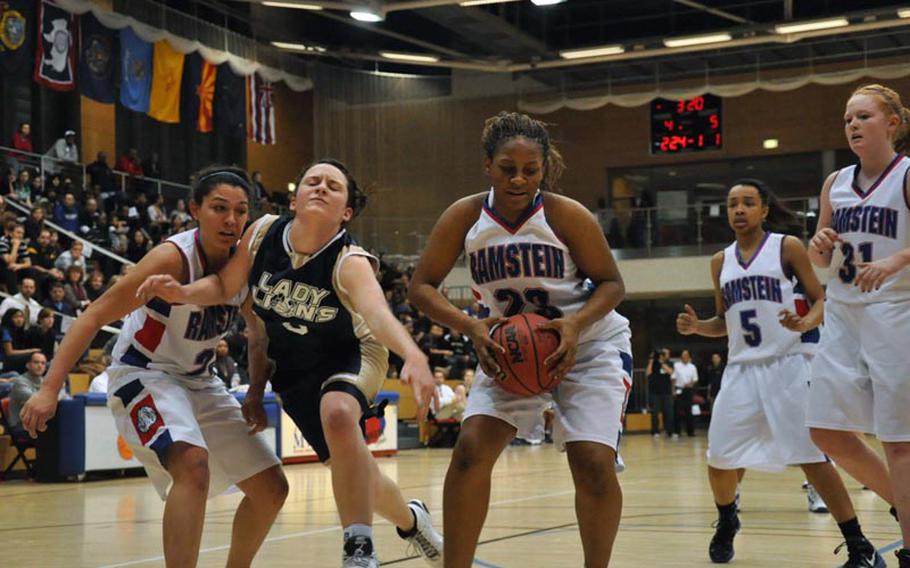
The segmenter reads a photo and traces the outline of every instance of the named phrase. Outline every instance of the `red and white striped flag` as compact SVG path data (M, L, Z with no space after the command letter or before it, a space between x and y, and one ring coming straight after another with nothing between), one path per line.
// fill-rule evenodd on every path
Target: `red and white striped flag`
M248 78L249 102L249 139L260 144L276 144L274 108L273 103L273 90L270 82L263 79L255 73Z

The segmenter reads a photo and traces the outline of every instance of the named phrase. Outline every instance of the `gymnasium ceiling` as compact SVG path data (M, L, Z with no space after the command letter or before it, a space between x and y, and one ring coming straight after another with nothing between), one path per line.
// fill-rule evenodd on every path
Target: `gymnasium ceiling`
M557 5L537 6L530 0L522 0L463 7L457 0L326 1L320 0L282 0L289 3L323 6L321 11L265 6L262 1L198 0L191 2L166 2L173 7L192 5L195 14L267 43L278 42L302 44L313 50L299 56L349 67L426 74L448 74L453 68L530 77L549 86L571 87L594 85L607 79L614 84L698 77L851 61L910 56L910 1L842 0L568 0ZM667 39L719 33L730 34L726 42L671 48L663 43ZM622 53L569 60L560 55L567 50L605 46L621 47ZM844 17L841 27L809 31L782 31L776 26L825 20ZM380 54L384 51L433 56L439 60L415 65L392 62ZM366 23L353 20L348 13L359 6L384 15L382 22Z

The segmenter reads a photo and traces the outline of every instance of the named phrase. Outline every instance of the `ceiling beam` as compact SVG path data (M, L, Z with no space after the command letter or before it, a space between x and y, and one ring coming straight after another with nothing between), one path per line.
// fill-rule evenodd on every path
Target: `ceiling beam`
M713 8L692 0L672 0L676 3L723 18L737 23L750 25L756 23L752 21L719 9Z

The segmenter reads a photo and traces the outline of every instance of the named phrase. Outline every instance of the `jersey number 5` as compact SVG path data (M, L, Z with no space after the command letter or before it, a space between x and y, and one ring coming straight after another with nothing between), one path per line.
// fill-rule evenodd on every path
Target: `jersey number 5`
M743 336L744 336L745 343L751 347L756 347L760 345L762 340L761 329L759 325L753 321L757 314L756 310L745 310L740 312L741 326L744 332Z
M855 262L855 253L853 245L847 242L843 242L841 249L844 257L843 264L838 274L841 280L846 283L852 283L857 274L857 268ZM858 244L857 248L861 257L861 262L866 263L871 262L873 257L872 250L872 243L868 242Z
M534 312L548 319L554 319L562 317L563 313L556 307L549 304L549 294L546 290L539 288L526 288L522 294L518 290L512 289L498 289L494 292L494 296L497 301L507 303L503 311L504 317L510 317L522 313L526 303L532 305L536 308Z

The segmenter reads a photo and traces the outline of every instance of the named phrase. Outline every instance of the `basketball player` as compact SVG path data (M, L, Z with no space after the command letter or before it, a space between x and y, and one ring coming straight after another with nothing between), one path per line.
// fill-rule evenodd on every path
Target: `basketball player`
M904 107L898 94L885 86L871 84L856 89L845 106L845 134L851 150L859 157L859 163L830 174L822 189L817 233L811 240L811 260L820 267L830 267L835 247L843 254L828 285L828 301L825 307L826 332L813 363L810 401L807 419L815 443L851 475L895 506L905 546L897 552L901 568L910 568L910 398L910 237L908 211L910 200L910 160L906 155L910 133L910 110ZM874 433L882 442L888 467L881 460L853 431Z
M444 493L445 568L469 568L488 509L492 469L502 451L516 435L527 439L550 401L555 403L554 443L567 453L576 489L576 510L587 568L607 567L621 514L622 494L616 475L617 451L632 368L629 322L613 310L624 297L624 286L605 238L593 215L579 203L552 191L562 169L562 160L551 144L546 125L523 114L503 112L487 120L482 135L485 171L493 188L455 201L437 221L413 276L409 300L433 320L470 337L477 351L481 367L471 391L463 424L446 477ZM489 338L489 328L504 317L531 311L552 319L547 326L560 334L560 346L545 362L553 374L564 381L552 392L530 397L514 396L496 384L500 371L493 358L493 350L502 349ZM463 251L469 260L474 290L494 316L483 320L471 318L453 305L437 290Z
M795 219L758 180L747 179L734 183L727 197L728 222L735 233L736 241L712 257L711 267L715 290L716 317L700 321L690 305L677 318L677 330L684 335L697 334L709 337L727 336L729 353L722 381L723 386L714 404L708 436L708 474L719 516L708 553L714 563L728 563L734 556L733 540L740 527L736 502L740 468L780 471L788 465L799 465L812 485L822 495L846 540L848 555L844 568L885 567L884 561L861 531L852 503L837 470L813 444L805 420L811 357L818 343L824 306L824 291L814 272L803 244L797 238L769 231L764 227L786 226L786 221Z
M379 261L356 244L344 227L365 205L366 197L344 165L334 160L323 160L300 172L291 217L264 216L247 231L237 252L219 273L184 287L168 275L150 278L140 293L179 302L218 304L249 286L254 311L264 323L269 358L277 363L271 385L281 395L283 406L323 462L331 466L334 495L344 529L343 567L379 567L372 541L372 521L374 510L396 525L400 536L409 540L430 565L442 566L442 537L434 531L426 505L415 499L406 504L396 483L380 471L365 442L361 425L387 375L388 346L405 360L400 377L413 387L422 419L435 398L435 385L426 357L390 311L375 275ZM265 419L258 396L245 408L252 425L263 426ZM268 376L251 377L250 391L262 392Z
M278 460L261 433L251 436L237 401L208 370L217 343L228 331L247 294L236 294L207 309L193 304L173 305L156 298L146 302L137 297L137 289L148 275L165 273L178 282L192 282L226 264L248 218L250 182L242 168L213 166L200 171L194 178L191 212L200 227L171 237L148 253L123 279L87 308L66 333L40 391L31 398L21 413L23 425L34 437L55 413L57 395L68 373L88 347L101 326L125 317L124 325L113 352L113 363L108 369L109 380L108 397L117 428L147 472L158 493L166 501L163 523L164 554L167 567L196 566L200 546L207 496L216 496L234 483L246 494L235 515L228 567L249 566L287 496L288 486ZM250 338L250 371L261 373L266 359L254 356L262 339L254 334Z

